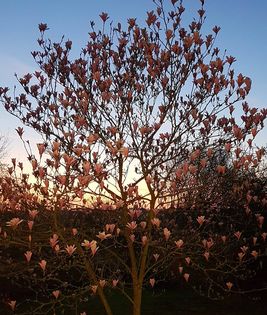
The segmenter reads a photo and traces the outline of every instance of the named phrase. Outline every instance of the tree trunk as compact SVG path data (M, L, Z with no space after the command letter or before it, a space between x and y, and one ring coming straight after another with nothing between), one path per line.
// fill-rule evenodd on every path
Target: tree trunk
M141 311L142 293L142 285L139 283L135 283L134 286L134 291L133 302L134 300L133 307L133 315L141 315Z
M113 315L112 311L108 302L105 295L104 295L103 291L98 289L98 294L100 298L101 302L105 309L107 315Z

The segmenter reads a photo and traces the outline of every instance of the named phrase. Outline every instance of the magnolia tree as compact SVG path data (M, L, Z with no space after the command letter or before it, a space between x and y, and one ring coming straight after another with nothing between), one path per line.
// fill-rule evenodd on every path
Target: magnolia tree
M155 9L147 14L145 25L139 26L135 18L129 18L124 29L120 23L114 27L106 13L100 15L103 25L99 32L92 21L88 41L76 60L71 57L72 42L68 40L55 43L46 38L47 24L40 24L39 51L31 52L40 70L18 79L25 92L12 98L7 88L0 88L1 100L8 112L19 118L24 125L31 127L41 135L43 142L38 144L38 155L27 150L35 181L31 183L23 173L20 194L15 198L6 187L16 186L11 177L2 181L5 208L21 210L29 227L18 217L10 218L2 233L2 240L10 245L16 244L15 236L26 227L25 256L29 267L42 269L42 283L47 286L52 277L57 278L50 289L54 298L67 297L71 289L83 294L89 291L99 296L107 314L113 314L106 294L108 286L120 290L132 304L132 315L140 315L143 288L147 285L154 286L161 280L180 274L185 281L194 281L194 270L201 273L209 288L217 284L222 291L232 289L234 276L241 275L247 263L260 257L266 236L263 228L265 196L261 196L258 201L263 207L256 214L249 208L252 197L250 188L239 181L233 183L227 191L222 189L229 174L249 173L258 166L264 155L264 149L254 149L253 139L262 128L267 110L248 107L246 100L252 81L241 74L236 75L233 68L235 58L219 51L214 42L220 29L216 25L208 36L201 33L205 17L204 0L201 0L197 16L189 26L183 26L182 17L185 9L180 1L172 0L169 13L161 0L154 0ZM62 212L78 208L88 213L90 224L67 222L62 219ZM60 278L60 270L79 269L83 286L67 283ZM45 208L50 210L46 223L49 228L41 230L42 219L36 226L36 242L32 237L37 207L40 214ZM239 212L234 221L229 213L231 207ZM9 172L13 176L17 164L15 158ZM24 142L23 127L16 130ZM46 244L40 247L40 236ZM22 210L30 210L29 218ZM237 221L246 216L246 221Z

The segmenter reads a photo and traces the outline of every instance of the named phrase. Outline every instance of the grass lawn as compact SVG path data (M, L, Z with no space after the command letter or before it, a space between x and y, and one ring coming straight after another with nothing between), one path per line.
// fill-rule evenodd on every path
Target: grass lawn
M188 289L168 289L166 292L157 290L153 292L150 290L144 292L142 306L142 315L228 315L267 315L267 292L256 297L240 296L231 296L227 297L222 301L213 301L206 298L200 297ZM77 303L76 310L70 309L64 305L60 308L56 308L55 315L80 315L81 312L86 311L88 315L105 315L105 312L97 297L88 295L88 302ZM131 307L126 299L116 292L112 291L108 296L114 315L131 315ZM16 313L19 314L29 315L34 314L24 304L23 309L19 304ZM0 315L6 315L13 314L5 305L0 303ZM44 309L40 312L35 314L53 315L55 313ZM75 305L75 299L73 299L73 304L70 300L70 304Z
M142 313L144 315L192 315L196 314L201 315L267 315L267 295L255 298L250 298L242 296L236 297L229 297L222 301L212 301L208 299L200 297L187 290L183 291L169 290L166 292L155 292L151 295L151 291L146 291L143 296ZM111 298L111 303L114 311L114 315L130 315L131 311L125 299L117 295L113 295ZM104 311L97 306L94 302L87 305L88 315L105 315Z

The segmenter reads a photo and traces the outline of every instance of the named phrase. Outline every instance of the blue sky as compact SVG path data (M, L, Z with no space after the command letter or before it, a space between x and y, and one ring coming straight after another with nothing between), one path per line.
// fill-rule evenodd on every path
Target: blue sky
M37 49L36 40L39 36L38 25L41 21L47 23L50 29L47 34L53 41L58 41L62 35L72 40L77 53L86 42L90 20L100 21L98 16L102 11L108 12L113 22L124 22L130 17L136 17L141 25L146 15L146 11L154 9L152 0L59 0L55 1L51 0L42 1L32 0L23 1L15 0L10 0L1 2L0 37L0 86L7 86L11 87L15 85L14 73L21 75L37 69L29 52ZM215 24L221 27L217 42L218 48L227 49L228 53L236 57L237 61L235 65L236 72L252 77L252 90L248 98L249 104L259 108L267 107L267 82L266 78L267 72L267 25L266 21L267 11L267 0L207 0L205 5L207 16L205 29L207 33ZM18 155L23 158L23 148L14 130L18 126L22 124L0 107L0 133L7 135L10 140L9 157ZM199 0L184 0L184 5L186 9L186 19L193 17L198 7ZM257 143L261 145L267 145L267 127L259 136ZM38 137L28 129L26 135L32 143L38 141ZM170 0L165 0L166 5Z

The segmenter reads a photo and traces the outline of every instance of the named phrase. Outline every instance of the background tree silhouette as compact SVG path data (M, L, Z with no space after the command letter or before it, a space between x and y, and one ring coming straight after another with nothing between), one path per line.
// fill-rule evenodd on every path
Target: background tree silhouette
M6 137L2 135L0 135L0 170L1 174L3 172L5 167L5 163L3 163L3 159L6 155L7 145L8 147L8 142Z

